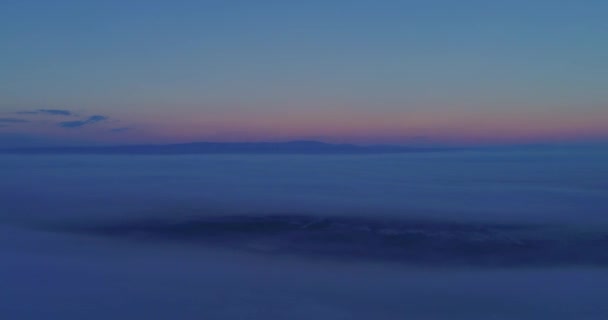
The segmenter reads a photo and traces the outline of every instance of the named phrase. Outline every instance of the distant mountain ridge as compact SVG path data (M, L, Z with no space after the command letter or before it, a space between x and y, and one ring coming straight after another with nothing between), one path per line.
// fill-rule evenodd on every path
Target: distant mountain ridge
M284 142L199 142L178 144L101 146L63 147L9 148L0 148L0 154L237 154L241 153L250 154L370 154L393 153L422 152L448 150L444 148L418 147L411 147L391 145L380 145L362 146L350 144L334 144L315 141L290 141Z

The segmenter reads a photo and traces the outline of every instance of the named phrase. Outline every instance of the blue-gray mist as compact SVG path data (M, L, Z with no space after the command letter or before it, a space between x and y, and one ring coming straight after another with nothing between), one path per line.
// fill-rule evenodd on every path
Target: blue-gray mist
M425 153L358 155L0 155L0 316L4 319L313 319L607 319L608 309L604 302L608 292L608 152L597 148L523 150L459 151Z

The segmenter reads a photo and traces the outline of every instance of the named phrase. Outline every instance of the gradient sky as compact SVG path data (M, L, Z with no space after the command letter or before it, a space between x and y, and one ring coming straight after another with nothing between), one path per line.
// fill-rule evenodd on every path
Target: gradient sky
M11 145L86 143L131 143L199 141L242 141L312 139L334 142L426 144L442 143L471 144L608 140L608 0L520 0L504 1L430 0L408 1L354 0L348 1L156 0L5 0L0 2L0 144Z

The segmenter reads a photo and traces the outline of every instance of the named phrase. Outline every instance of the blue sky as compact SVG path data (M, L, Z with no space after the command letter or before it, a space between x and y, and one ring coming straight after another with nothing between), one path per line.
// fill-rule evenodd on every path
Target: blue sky
M368 143L427 141L450 143L491 143L603 139L608 137L608 18L608 2L598 1L274 1L66 1L21 0L0 2L0 38L3 42L0 66L0 118L20 118L26 122L0 122L0 142L23 137L60 143L118 143L210 140L223 141L311 139ZM23 113L46 109L70 111L69 117L46 113ZM75 127L60 125L66 122L85 122Z

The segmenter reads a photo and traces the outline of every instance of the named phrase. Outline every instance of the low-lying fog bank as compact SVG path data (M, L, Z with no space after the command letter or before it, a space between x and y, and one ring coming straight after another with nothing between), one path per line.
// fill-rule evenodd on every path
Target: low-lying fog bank
M608 207L608 153L595 150L568 152L558 150L538 152L459 152L440 154L349 156L64 156L1 156L2 179L0 183L0 318L5 319L348 319L607 319L608 273L606 262Z

